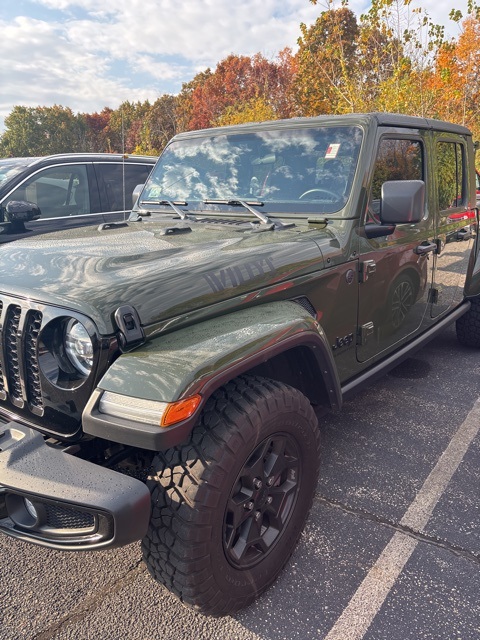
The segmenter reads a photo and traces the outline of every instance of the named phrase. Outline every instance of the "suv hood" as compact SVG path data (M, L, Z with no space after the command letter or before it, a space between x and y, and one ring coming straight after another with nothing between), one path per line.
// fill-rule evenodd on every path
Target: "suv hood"
M188 226L170 220L170 226L150 223L133 223L120 227L102 229L82 228L66 232L53 233L13 242L0 248L0 291L80 312L90 317L104 336L114 331L113 314L119 306L127 304L137 308L143 327L273 285L323 268L324 264L319 240L331 241L331 234L301 227L276 231L255 232L233 229L221 224L192 224Z

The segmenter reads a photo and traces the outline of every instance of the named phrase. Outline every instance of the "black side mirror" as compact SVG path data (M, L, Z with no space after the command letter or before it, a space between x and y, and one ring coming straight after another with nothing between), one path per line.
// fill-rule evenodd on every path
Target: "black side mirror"
M15 225L22 224L40 218L41 212L37 204L26 201L9 201L5 207L5 214L6 212L5 222L10 222Z
M424 216L425 196L425 183L420 180L404 180L402 181L388 181L383 183L381 191L381 200L380 217L382 224L390 225L393 224L406 224L410 223L414 224L420 222Z

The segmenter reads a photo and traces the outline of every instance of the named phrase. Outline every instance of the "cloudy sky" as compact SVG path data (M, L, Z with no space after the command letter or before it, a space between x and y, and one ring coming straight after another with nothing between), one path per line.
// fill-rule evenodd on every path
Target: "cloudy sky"
M301 22L311 24L325 7L321 0L314 6L306 0L0 0L0 134L3 129L3 120L15 105L34 106L49 106L59 104L78 112L100 111L105 105L115 109L122 101L153 100L165 93L177 93L183 83L192 79L196 73L208 67L215 68L217 63L231 53L249 55L259 52L271 59L286 46L295 48ZM447 24L449 11L454 6L464 11L468 0L426 0L413 4L421 5L436 22ZM350 0L349 7L359 14L368 7L368 0ZM457 34L454 27L449 27L453 35Z

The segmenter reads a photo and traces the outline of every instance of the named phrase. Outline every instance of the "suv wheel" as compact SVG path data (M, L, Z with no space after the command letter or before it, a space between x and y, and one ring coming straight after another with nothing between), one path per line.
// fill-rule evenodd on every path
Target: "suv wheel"
M152 576L179 596L182 601L209 615L227 615L247 605L271 585L289 558L300 535L313 500L319 469L319 431L316 417L306 397L297 390L279 382L245 375L236 379L217 391L207 403L200 424L193 430L189 443L157 455L153 462L153 475L150 482L152 497L152 516L148 532L142 544L144 559Z

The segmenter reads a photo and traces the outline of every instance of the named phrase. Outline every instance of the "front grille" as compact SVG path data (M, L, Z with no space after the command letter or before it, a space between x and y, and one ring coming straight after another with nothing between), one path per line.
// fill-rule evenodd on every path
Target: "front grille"
M5 399L8 395L12 404L20 408L26 404L29 409L37 413L42 409L43 405L38 363L37 348L38 337L42 321L42 313L37 310L23 310L19 304L9 304L0 300L0 320L3 330L3 351L0 360L0 398Z
M45 504L46 518L46 524L49 528L56 529L89 529L93 527L95 523L94 516L89 513L66 507L61 507L50 504Z
M17 340L21 315L21 308L16 305L12 305L7 309L4 333L5 351L5 360L8 385L12 401L15 404L23 403L19 359Z
M43 405L41 391L37 350L38 337L41 325L42 315L39 311L32 311L27 314L27 318L25 334L25 358L26 386L27 396L29 403L32 407L42 408Z

